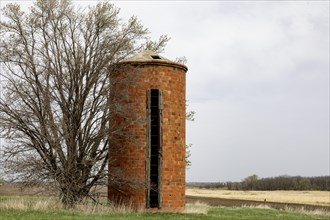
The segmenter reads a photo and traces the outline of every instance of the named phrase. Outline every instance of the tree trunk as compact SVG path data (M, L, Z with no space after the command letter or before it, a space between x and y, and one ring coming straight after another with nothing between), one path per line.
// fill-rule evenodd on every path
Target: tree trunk
M80 194L78 188L72 185L70 186L66 186L61 188L60 196L60 200L64 205L64 207L69 209L70 208L74 208L77 203L83 198L83 195Z

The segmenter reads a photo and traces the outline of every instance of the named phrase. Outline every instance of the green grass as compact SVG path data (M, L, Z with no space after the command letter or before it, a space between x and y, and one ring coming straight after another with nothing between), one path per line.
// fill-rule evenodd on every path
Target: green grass
M305 220L316 219L329 220L329 216L321 215L316 215L300 213L286 211L282 211L271 209L249 208L212 208L208 213L208 217L214 217L213 219L244 220L258 220L256 219L265 220L277 219L286 220Z
M45 197L8 197L0 196L0 220L86 220L106 220L110 219L134 220L138 219L143 220L166 220L170 219L185 220L214 220L218 219L229 220L271 220L275 219L284 220L308 220L312 219L329 220L330 216L325 214L321 215L276 210L268 208L234 208L220 207L212 208L202 204L189 204L187 210L190 213L142 212L143 211L134 212L126 208L110 208L107 206L82 205L73 210L67 210L62 208L60 203L53 198ZM194 212L201 213L206 213L204 214L194 214Z
M68 220L88 220L92 219L95 220L118 219L125 219L132 220L138 219L145 220L143 219L153 220L157 220L180 219L184 220L189 219L210 219L205 215L188 214L172 213L157 213L139 212L123 213L101 214L84 214L76 212L64 211L60 211L56 212L52 211L51 212L43 211L27 211L7 210L5 211L0 211L0 219L8 220L11 219L19 220L20 219L34 220L48 219L57 220L61 219Z
M62 210L56 211L20 210L0 210L0 220L38 220L44 219L51 220L87 220L91 219L95 220L118 219L133 220L137 219L158 220L176 219L181 220L213 220L217 219L240 220L266 220L270 219L293 220L308 220L312 219L329 220L329 216L312 215L308 214L290 212L264 209L250 208L224 208L221 207L217 208L211 208L207 214L193 214L171 213L155 213L141 212L101 214L94 213L92 214L86 214L75 211L70 211Z

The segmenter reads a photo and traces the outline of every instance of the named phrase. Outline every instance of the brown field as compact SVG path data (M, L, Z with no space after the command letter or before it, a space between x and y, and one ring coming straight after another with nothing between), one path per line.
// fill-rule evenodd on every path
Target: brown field
M186 188L186 196L203 197L212 198L233 199L242 200L257 201L264 202L265 200L268 202L289 203L304 204L322 206L330 206L330 191L235 191L231 190L211 189Z

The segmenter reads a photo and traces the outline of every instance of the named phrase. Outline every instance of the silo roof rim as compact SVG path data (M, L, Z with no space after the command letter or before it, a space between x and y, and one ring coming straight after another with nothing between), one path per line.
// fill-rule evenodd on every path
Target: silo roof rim
M188 68L184 65L173 61L166 58L152 51L148 50L144 50L144 51L133 56L122 61L121 63L131 63L150 64L158 64L163 65L176 66L180 68L185 69L186 72Z
M124 60L123 62L143 61L158 60L160 60L168 62L174 62L170 60L164 57L163 57L156 53L152 51L148 50L145 50L131 57Z

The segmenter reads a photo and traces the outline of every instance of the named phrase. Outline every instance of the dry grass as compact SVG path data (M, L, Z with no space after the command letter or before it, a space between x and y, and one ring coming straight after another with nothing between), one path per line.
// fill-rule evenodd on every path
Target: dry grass
M38 211L54 211L65 210L62 204L57 198L53 197L41 197L21 196L23 197L15 196L8 197L4 197L0 199L0 210L18 210L25 211L29 210ZM132 207L122 205L122 206L108 204L102 205L90 202L82 202L75 207L72 211L77 211L80 213L89 214L100 213L104 214L115 213L129 213L133 211Z
M21 196L23 197L15 196L6 197L0 197L0 210L6 210L29 211L58 211L65 210L62 204L57 198L53 197L41 197ZM108 214L121 213L144 212L147 210L136 210L126 205L121 206L108 204L104 205L97 204L93 203L84 202L79 204L73 209L70 210L85 214ZM187 204L185 209L182 213L191 214L202 214L206 215L210 207L206 204L197 202L193 204Z
M294 209L287 207L283 210L291 212L295 212L302 213L310 215L316 215L329 216L330 218L330 214L327 210L323 209L309 210L307 210L304 208L303 207L299 209Z
M197 203L190 203L186 204L186 207L183 213L198 214L204 214L206 215L210 207L207 204L199 202L195 202Z
M63 204L59 201L57 197L51 196L50 197L51 193L47 192L45 189L36 187L30 188L22 188L22 186L18 184L4 184L0 186L0 209L27 210L45 210L49 211L64 210ZM108 213L125 213L132 212L133 209L127 205L120 205L108 204L107 200L103 198L103 201L100 201L103 205L93 202L89 199L79 204L75 208L75 210L86 214L101 213L107 214ZM104 195L106 195L106 187L100 187L96 188L93 188L94 191Z
M43 211L47 214L48 212L52 212L57 213L62 212L64 213L68 211L70 212L79 213L86 215L93 215L112 216L115 214L124 215L124 219L136 219L136 211L127 206L122 206L100 205L92 203L83 203L76 206L75 209L65 210L60 202L56 198L48 197L20 197L12 196L10 197L0 197L0 210L7 210L11 212L20 211ZM210 211L215 209L203 203L198 202L193 204L187 204L184 212L182 213L189 214L201 214L207 219ZM290 208L285 209L285 211L298 213L297 212L309 215L330 216L329 213L324 210L310 211L304 209L298 210L290 210ZM273 209L266 205L259 205L257 206L246 206L246 208L258 209ZM166 213L164 218L160 212L158 217L163 217L160 219L167 219L168 215ZM143 215L149 216L144 210L137 211ZM220 209L223 211L221 213L227 209ZM248 213L248 209L246 209Z
M269 202L296 203L301 204L307 204L323 206L330 206L330 191L238 191L211 189L205 189L189 188L185 191L187 195L196 196L208 197L230 199L253 200L256 201L264 201L265 199Z
M286 206L283 210L286 211L290 212L303 213L309 215L317 215L326 216L330 216L330 213L325 209L323 209L307 210L303 207L302 207L299 209L295 208L291 208ZM264 209L273 209L273 208L267 205L263 204L259 205L245 205L241 207L245 208L249 208Z
M0 209L4 209L23 210L58 210L63 208L62 204L55 198L50 197L46 198L34 197L36 198L30 197L10 196L12 197L6 197L1 199L0 202Z

